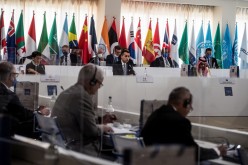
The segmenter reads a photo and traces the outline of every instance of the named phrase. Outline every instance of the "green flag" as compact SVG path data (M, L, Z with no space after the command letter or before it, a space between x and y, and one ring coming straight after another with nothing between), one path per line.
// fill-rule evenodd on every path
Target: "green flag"
M187 27L187 23L186 21L185 26L181 40L179 47L179 57L184 63L185 64L189 64L189 59L188 44L188 36Z
M24 57L26 52L25 45L24 32L23 17L23 11L21 11L21 12L18 23L16 31L16 43L17 55L17 59L19 63L20 58Z
M52 63L58 65L59 63L59 51L57 37L57 33L56 18L56 14L55 14L53 23L50 34L49 39L50 52L51 56L50 58L52 61Z
M42 31L38 47L38 51L42 53L43 56L42 56L45 61L48 62L50 59L50 54L48 42L47 26L46 23L46 13L44 13L44 19Z
M222 57L221 42L220 29L219 22L218 24L214 40L214 55L216 59L220 69L221 67L222 69Z
M69 47L72 48L78 48L77 34L76 30L75 21L75 17L73 13L73 17L69 31L69 36L68 34L69 40Z

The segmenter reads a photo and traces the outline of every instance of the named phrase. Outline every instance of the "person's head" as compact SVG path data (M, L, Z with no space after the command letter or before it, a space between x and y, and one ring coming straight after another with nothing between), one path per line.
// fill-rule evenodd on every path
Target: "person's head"
M39 65L42 59L42 56L40 52L39 51L36 51L32 52L32 58L35 64L38 65Z
M78 80L77 83L83 85L85 90L91 95L94 95L103 84L102 83L104 78L103 73L103 72L99 66L89 63L83 67L80 71L78 76Z
M121 54L121 47L118 45L114 47L114 53L117 57L118 56Z
M205 51L205 55L206 57L210 57L212 53L212 49L211 48L207 48Z
M62 47L62 51L63 55L67 55L69 52L69 46L67 45L63 45Z
M164 57L168 57L169 55L169 49L167 48L162 48L162 52L161 52Z
M9 62L3 61L5 62L1 62L0 65L0 81L4 83L5 85L9 87L13 86L16 81L16 77L19 75L16 71L16 70L13 64Z
M121 59L123 63L127 63L128 62L130 58L130 54L128 49L122 49L121 54Z
M193 110L192 103L193 99L192 95L188 89L184 87L179 87L174 89L173 90L169 95L168 104L169 104L175 107L178 113L185 117L186 117L188 113L192 110Z
M202 69L203 71L207 66L208 68L208 65L207 60L203 57L199 57L197 67L198 69Z

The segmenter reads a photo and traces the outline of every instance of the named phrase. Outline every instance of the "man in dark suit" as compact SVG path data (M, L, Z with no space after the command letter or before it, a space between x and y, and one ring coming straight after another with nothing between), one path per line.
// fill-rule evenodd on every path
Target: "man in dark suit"
M8 62L1 62L0 65L0 114L3 114L11 116L14 119L12 125L12 133L14 133L29 137L36 137L36 136L33 132L33 111L25 108L21 103L17 95L9 89L9 88L15 84L18 73L16 73L16 70L13 64ZM49 110L45 108L40 110L40 111L43 115L47 115L49 114Z
M144 139L145 144L149 146L149 145L162 144L177 144L185 146L191 146L195 147L196 151L196 159L201 161L209 159L214 159L219 157L219 154L216 153L220 151L220 155L224 155L226 153L226 149L222 146L218 148L214 149L208 149L199 147L192 137L191 130L191 123L186 117L188 113L192 110L192 96L190 92L187 88L183 87L178 87L171 92L169 96L168 104L162 106L151 114L147 120L144 127L141 132L141 135Z
M107 55L106 60L106 66L111 66L118 61L119 61L119 57L121 53L121 47L118 45L114 47L114 51L113 54L111 54Z
M212 54L212 49L211 48L207 48L205 51L205 55L203 57L207 60L209 68L214 68L218 69L219 67L218 63L216 59L217 58L215 58L211 56Z
M134 66L133 62L130 58L130 54L128 49L122 49L120 57L118 62L117 60L117 62L113 64L113 75L135 75L135 71L133 70L133 66Z

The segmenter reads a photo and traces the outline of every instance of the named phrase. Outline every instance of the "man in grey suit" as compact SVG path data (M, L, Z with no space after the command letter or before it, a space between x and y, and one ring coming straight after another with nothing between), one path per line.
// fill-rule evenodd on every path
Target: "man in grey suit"
M79 73L77 83L61 93L58 97L53 108L51 116L57 116L57 121L59 126L61 130L64 135L70 149L92 155L96 156L98 147L97 142L102 132L112 132L111 128L105 125L96 125L95 114L93 108L92 95L94 95L102 85L103 79L103 72L98 66L89 63L82 68Z

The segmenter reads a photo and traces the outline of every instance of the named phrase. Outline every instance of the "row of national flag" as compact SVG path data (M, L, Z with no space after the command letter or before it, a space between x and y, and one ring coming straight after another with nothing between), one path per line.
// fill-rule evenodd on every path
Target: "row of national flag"
M74 14L72 19L70 29L68 29L68 24L67 16L66 14L59 43L57 35L56 12L55 14L49 37L47 32L46 17L46 11L44 14L42 32L37 49L36 42L35 16L34 12L28 32L27 38L25 44L23 18L23 12L21 12L17 26L15 30L14 17L14 11L13 11L8 30L7 35L5 35L4 15L4 11L1 9L0 26L1 31L0 36L1 41L0 44L1 54L2 60L6 60L16 64L23 57L29 56L33 51L37 50L42 53L43 61L46 64L59 64L59 59L62 54L61 47L68 44L71 49L75 48L82 49L81 59L83 64L87 64L99 51L99 47L105 59L108 54L113 53L114 46L119 45L123 48L129 49L131 57L136 65L140 66L143 64L149 64L154 61L157 56L170 56L176 65L177 66L181 63L195 65L199 57L203 56L206 48L212 48L212 56L216 58L218 63L221 68L228 68L232 65L238 65L238 57L240 57L242 68L246 68L248 64L246 26L245 28L240 50L238 52L238 43L237 24L236 27L233 45L231 39L228 24L226 24L225 32L223 38L221 38L220 25L218 24L213 42L209 22L208 25L206 36L204 40L203 26L203 22L200 28L196 39L195 40L194 22L192 26L192 31L189 44L188 35L188 24L186 20L180 43L178 39L176 20L175 21L174 31L170 41L170 36L168 20L164 29L163 43L160 43L159 25L159 21L157 20L155 28L154 35L152 33L152 21L150 20L146 37L142 47L141 28L141 21L139 18L136 34L134 31L133 19L132 17L127 39L126 34L125 18L122 19L122 25L119 38L117 34L115 18L114 17L110 28L108 30L108 23L105 16L100 39L98 44L96 33L95 22L93 16L90 19L90 28L88 25L88 17L86 14L79 41L77 38L77 34ZM165 54L164 49L168 49L170 54Z

